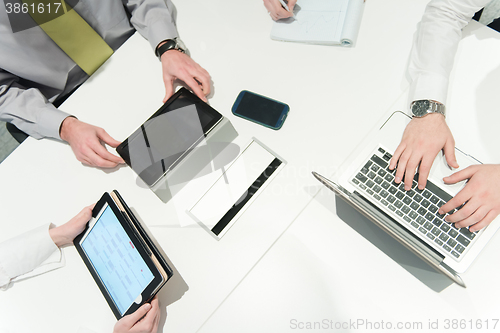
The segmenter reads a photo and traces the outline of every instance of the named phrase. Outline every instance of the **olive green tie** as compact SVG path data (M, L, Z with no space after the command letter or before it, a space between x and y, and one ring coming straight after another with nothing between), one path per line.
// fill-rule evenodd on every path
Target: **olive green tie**
M67 5L65 1L61 0L61 10L65 13L54 18L55 9L51 14L45 10L42 14L36 11L29 11L30 15L35 21L56 44L86 73L90 76L113 54L113 51L101 37L88 24L77 12ZM28 8L36 8L41 3L50 2L54 5L54 0L23 0L28 6Z

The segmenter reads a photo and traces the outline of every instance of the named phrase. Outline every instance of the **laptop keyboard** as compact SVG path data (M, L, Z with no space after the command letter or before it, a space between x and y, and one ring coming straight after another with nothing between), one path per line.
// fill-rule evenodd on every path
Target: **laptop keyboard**
M453 197L428 180L424 190L419 190L417 186L418 172L415 176L411 190L405 192L403 182L397 185L394 181L396 170L389 170L389 162L392 155L384 149L380 147L352 179L352 183L356 185L360 190L379 202L393 216L399 216L398 220L414 233L420 236L420 238L440 252L457 260L463 255L479 231L472 233L466 228L457 228L451 223L444 221L446 214L440 215L438 209ZM449 214L457 211L453 210Z

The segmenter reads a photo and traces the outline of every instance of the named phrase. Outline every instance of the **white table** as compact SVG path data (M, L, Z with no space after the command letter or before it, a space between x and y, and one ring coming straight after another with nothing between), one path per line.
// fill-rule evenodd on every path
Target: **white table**
M276 42L268 39L272 23L260 1L249 2L184 0L176 2L178 28L194 59L211 73L215 91L209 103L230 120L240 135L235 141L241 148L254 136L282 156L288 164L220 241L216 241L195 223L187 224L184 213L190 196L197 198L196 190L186 186L182 200L162 204L127 167L108 172L82 166L74 157L69 147L53 141L28 139L0 167L0 173L6 178L0 196L4 218L0 241L46 222L63 223L73 216L85 205L97 200L103 192L117 188L159 242L178 272L160 293L162 307L168 305L168 320L162 319L165 332L284 332L292 329L289 320L308 321L326 318L388 318L429 319L468 315L472 318L492 318L498 308L495 295L490 289L499 272L487 266L498 242L494 242L467 275L470 287L464 291L444 280L382 233L342 205L309 174L313 170L330 176L385 112L404 107L406 87L405 70L413 34L427 1L380 0L367 2L357 45L354 49ZM0 298L1 332L77 332L80 326L98 332L111 332L115 320L75 250L70 247L64 249L67 264L62 269L16 284ZM159 107L164 94L160 74L160 66L145 40L136 34L83 86L61 107L82 120L101 126L118 140L123 140ZM239 91L244 88L289 103L291 110L282 130L273 131L233 116L230 108ZM459 76L467 71L458 64L454 92L468 91L467 82L477 86L483 81ZM450 116L450 124L459 144L462 122ZM487 32L488 39L476 45L499 48ZM483 157L494 159L491 147L484 145ZM473 62L475 54L469 54L463 65ZM422 309L429 302L435 316ZM487 273L488 284L476 282ZM474 107L472 95L465 100ZM491 70L484 65L479 68L486 73ZM469 305L452 305L463 300ZM402 295L415 296L411 302Z

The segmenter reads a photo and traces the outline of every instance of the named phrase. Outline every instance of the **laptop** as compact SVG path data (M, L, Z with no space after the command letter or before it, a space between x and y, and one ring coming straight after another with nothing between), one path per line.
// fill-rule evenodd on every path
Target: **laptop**
M388 169L390 159L400 142L405 128L411 119L408 115L400 111L396 111L379 127L369 134L361 144L342 165L334 181L328 179L314 172L313 175L326 186L432 266L458 284L465 287L465 283L459 274L466 271L500 226L499 218L495 219L489 226L473 233L466 228L457 228L452 224L444 221L445 216L438 213L440 207L459 192L465 185L465 181L451 185L444 184L442 178L471 165L480 163L476 159L456 148L456 156L460 168L453 170L448 166L442 152L438 154L431 169L425 190L419 190L417 186L418 173L416 173L411 191L404 191L404 185L393 183L395 172Z

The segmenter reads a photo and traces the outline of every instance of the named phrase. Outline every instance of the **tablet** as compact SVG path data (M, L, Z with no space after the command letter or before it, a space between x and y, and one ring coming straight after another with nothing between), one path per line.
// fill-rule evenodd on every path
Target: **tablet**
M74 244L111 308L117 319L133 312L152 298L168 279L155 264L155 260L148 245L144 241L133 224L122 212L119 206L107 192L94 207L93 217L88 223L86 229L75 239Z
M222 115L185 88L181 88L156 112L141 126L117 147L116 151L147 185L152 186L179 163L191 150L195 148L210 131L223 119Z

